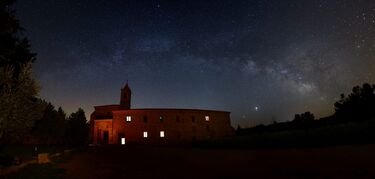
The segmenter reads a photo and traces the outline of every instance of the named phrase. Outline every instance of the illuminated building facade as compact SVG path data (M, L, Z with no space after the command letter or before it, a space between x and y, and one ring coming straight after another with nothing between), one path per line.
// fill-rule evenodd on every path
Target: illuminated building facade
M214 139L232 136L234 135L234 130L230 123L230 112L222 111L205 110L195 109L159 109L155 108L143 109L131 109L131 91L127 83L121 90L121 99L119 105L113 105L95 106L95 110L91 115L90 121L92 140L92 144L157 144L183 144L210 139Z

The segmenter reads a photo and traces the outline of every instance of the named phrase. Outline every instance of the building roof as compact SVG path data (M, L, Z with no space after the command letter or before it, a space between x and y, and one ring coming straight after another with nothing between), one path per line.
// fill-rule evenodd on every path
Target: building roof
M108 105L104 105L94 106L94 108L99 107L99 108L102 107L117 107L121 105L118 104L112 104Z
M126 111L131 110L138 111L155 110L163 111L170 110L177 111L175 110L188 111L201 111L212 112L216 112L231 113L228 111L214 110L204 109L180 108L142 108L124 109L120 109L119 106L121 106L116 104L113 104L109 105L94 106L95 108L96 109L106 109L112 111Z
M144 111L148 110L163 111L179 111L177 110L184 111L201 111L212 112L216 112L231 113L227 111L212 110L200 109L195 109L179 108L135 108L133 109L126 109L112 110L115 111Z

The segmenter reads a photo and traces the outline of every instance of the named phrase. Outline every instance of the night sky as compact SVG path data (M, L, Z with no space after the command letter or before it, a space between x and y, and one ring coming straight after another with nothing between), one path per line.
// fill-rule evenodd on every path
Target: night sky
M132 92L132 108L198 108L231 111L232 125L252 126L261 123L291 120L295 113L310 111L317 117L323 117L333 113L333 103L338 100L341 93L348 93L353 86L366 82L375 83L375 1L347 0L313 0L223 1L219 0L203 1L178 1L74 0L18 0L15 7L20 23L25 29L33 50L38 53L37 60L34 64L34 73L42 87L41 96L70 113L81 107L89 114L93 111L93 105L119 104L120 89L128 79Z

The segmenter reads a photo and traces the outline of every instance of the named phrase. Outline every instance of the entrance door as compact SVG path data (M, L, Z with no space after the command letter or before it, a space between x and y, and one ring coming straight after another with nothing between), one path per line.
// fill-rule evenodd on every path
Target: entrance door
M109 132L107 131L103 131L103 142L104 144L108 144L109 138Z
M122 138L126 138L125 137L124 133L118 133L118 144L124 145L125 141L121 141L125 139Z

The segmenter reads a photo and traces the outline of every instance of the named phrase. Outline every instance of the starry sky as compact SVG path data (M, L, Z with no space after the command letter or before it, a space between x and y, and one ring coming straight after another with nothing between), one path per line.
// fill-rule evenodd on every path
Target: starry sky
M249 0L228 1L220 0L181 0L177 1L147 0L18 0L15 5L16 13L31 43L33 51L38 52L37 60L34 64L34 73L42 88L40 96L71 113L81 106L89 115L93 110L94 105L119 104L120 89L128 79L132 92L132 108L198 108L231 111L232 125L251 126L258 124L292 120L295 113L311 111L317 118L333 114L333 103L338 100L341 93L348 93L353 86L366 82L375 83L375 2L371 0L268 0L261 1Z

